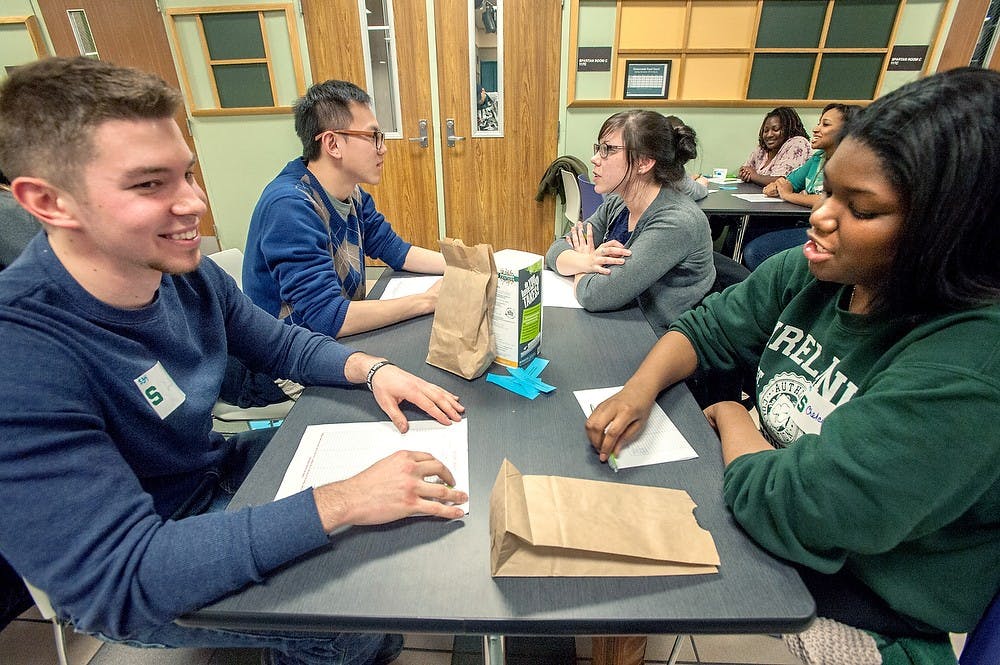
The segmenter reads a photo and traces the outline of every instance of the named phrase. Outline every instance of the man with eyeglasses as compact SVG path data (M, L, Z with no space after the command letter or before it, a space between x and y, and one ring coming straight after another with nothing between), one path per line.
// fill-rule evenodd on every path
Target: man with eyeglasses
M340 338L434 312L437 303L440 281L423 293L389 300L366 300L365 257L380 259L396 270L441 274L446 266L441 253L412 245L398 236L360 185L380 183L386 147L367 93L352 83L333 80L313 85L294 107L295 130L303 145L303 156L292 160L264 190L253 213L247 241L243 275L244 289L254 302L277 317Z

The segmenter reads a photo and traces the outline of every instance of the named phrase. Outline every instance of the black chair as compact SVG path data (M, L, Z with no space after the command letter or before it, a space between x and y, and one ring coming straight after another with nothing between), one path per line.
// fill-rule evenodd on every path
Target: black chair
M720 292L732 285L740 282L747 278L750 274L750 270L746 267L728 256L716 251L713 254L713 260L716 271L716 278L708 294Z
M754 406L754 389L752 375L738 376L716 370L700 369L685 381L698 404L703 408L720 401L741 401L748 409ZM716 270L716 278L710 290L706 296L723 291L730 286L741 282L750 275L750 271L740 263L719 252L713 252L713 260Z
M961 665L989 665L997 663L995 659L1000 653L1000 594L999 592L977 625L968 635L959 661Z

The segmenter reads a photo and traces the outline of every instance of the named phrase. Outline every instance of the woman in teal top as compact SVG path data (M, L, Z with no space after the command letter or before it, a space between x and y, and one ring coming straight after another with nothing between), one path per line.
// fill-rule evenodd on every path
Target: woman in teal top
M834 154L843 125L860 110L860 106L832 103L825 106L817 125L813 128L811 145L815 150L806 163L794 170L786 177L781 177L763 187L763 193L771 197L780 198L788 202L810 208L814 207L822 198L823 170L826 161ZM793 228L787 228L763 234L747 243L744 250L744 263L752 270L770 256L790 247L802 245L806 240L806 227L799 225Z
M791 203L811 208L822 199L823 169L825 161L834 154L842 127L860 108L859 106L832 103L825 106L817 124L814 128L811 143L814 152L806 163L794 170L785 178L780 178L763 187L763 193L771 197L780 198Z

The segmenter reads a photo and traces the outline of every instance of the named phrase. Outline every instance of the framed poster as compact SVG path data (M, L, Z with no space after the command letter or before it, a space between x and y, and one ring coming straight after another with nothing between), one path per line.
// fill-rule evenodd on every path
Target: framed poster
M643 60L627 60L623 95L625 99L643 98L648 99L664 99L668 97L671 66L672 60L657 61Z

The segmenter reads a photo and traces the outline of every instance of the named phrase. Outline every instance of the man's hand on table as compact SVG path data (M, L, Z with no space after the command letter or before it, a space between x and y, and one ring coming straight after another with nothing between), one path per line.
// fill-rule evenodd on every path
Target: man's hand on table
M325 532L330 533L343 526L383 524L414 515L420 514L452 519L462 518L464 510L457 505L469 501L466 493L451 489L455 482L453 475L440 461L426 452L398 451L351 478L319 487L312 491ZM443 482L428 482L425 478L437 476Z
M352 383L368 382L376 401L401 433L408 431L408 421L399 407L400 403L407 401L424 411L438 422L444 425L460 421L464 409L457 396L432 383L426 381L376 357L361 353L354 353L348 359L345 369L345 376Z

